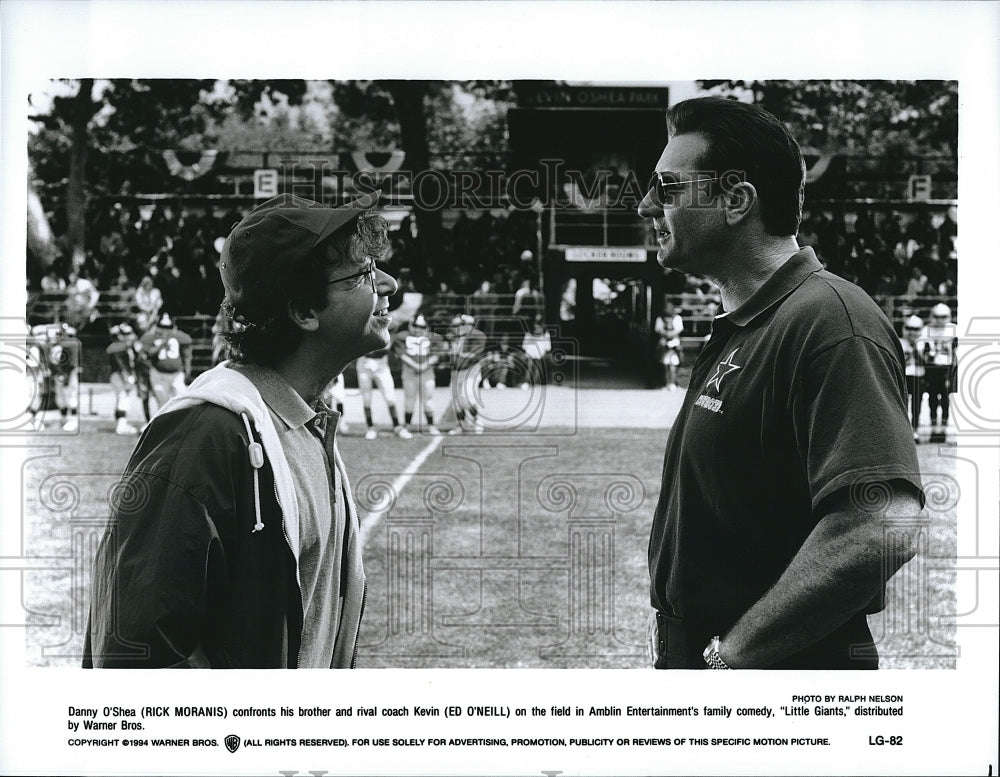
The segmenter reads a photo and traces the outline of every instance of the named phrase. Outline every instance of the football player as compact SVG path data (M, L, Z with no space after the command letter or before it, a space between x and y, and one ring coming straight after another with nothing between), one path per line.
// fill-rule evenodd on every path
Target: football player
M53 400L62 418L62 431L74 432L79 429L79 393L80 343L76 338L76 330L65 322L34 326L32 332L34 337L33 354L43 368L41 373L44 383L32 407L32 415L38 412L44 413L50 407Z
M919 444L920 440L918 430L919 420L925 388L925 369L923 355L919 340L924 327L924 322L919 316L911 315L903 323L903 337L899 339L904 358L905 372L908 393L910 397L910 411L914 442Z
M419 422L419 412L423 412L428 433L435 435L440 433L434 422L433 401L433 394L435 386L435 367L439 362L443 344L443 338L429 329L424 315L417 315L410 324L408 329L397 332L393 341L393 350L402 363L401 373L404 393L404 421L408 428L412 424L413 416L417 413Z
M176 327L169 313L163 313L157 323L139 340L149 364L149 379L153 395L160 407L183 390L191 372L192 344L190 336Z
M129 324L124 322L111 328L110 332L113 340L106 350L111 366L111 372L109 380L115 395L115 404L114 415L116 420L115 433L121 435L137 434L138 429L129 423L126 417L129 399L137 395L137 382L136 366L139 359L138 353L141 349L134 330Z
M475 327L475 319L472 315L464 314L452 319L452 339L450 345L453 371L451 381L451 402L457 426L449 430L449 434L459 434L466 430L466 419L469 418L468 427L473 433L479 434L483 432L483 425L479 418L478 387L481 381L482 367L481 359L486 345L486 334Z
M950 394L954 391L956 362L957 328L951 321L951 311L946 303L938 303L931 309L929 322L920 335L919 341L925 367L925 386L928 396L932 428L931 435L931 442L944 442L950 413Z
M395 386L388 363L389 347L368 354L358 359L356 365L359 387L361 391L367 428L365 438L371 440L378 436L373 424L371 407L373 384L377 386L388 408L394 431L399 438L406 439L412 438L412 433L400 424L395 397Z

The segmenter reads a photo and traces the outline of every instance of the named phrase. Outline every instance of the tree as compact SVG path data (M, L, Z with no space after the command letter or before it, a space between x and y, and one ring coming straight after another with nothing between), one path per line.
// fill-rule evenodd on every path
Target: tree
M722 95L746 96L784 121L803 147L828 158L840 154L839 164L830 168L840 171L832 190L844 196L900 197L907 177L915 173L933 173L939 196L954 196L957 176L958 85L953 81L850 81L842 80L808 81L775 80L759 81L727 81L699 81L703 89Z
M414 174L431 169L455 169L472 165L476 170L504 168L507 154L506 107L513 97L507 82L474 81L464 82L400 80L368 81L332 82L335 113L333 119L335 141L347 145L348 150L391 149L399 147L406 152L406 169ZM442 251L442 222L440 209L418 207L414 209L417 227L419 260L428 266L437 263ZM473 113L458 105L458 97L467 97L466 102L475 102L480 111Z
M912 154L946 154L957 160L958 92L957 81L850 81L842 80L808 81L774 80L748 81L699 81L703 89L727 95L750 92L754 102L777 116L786 123L802 145L825 151L871 156L879 156L894 150Z
M86 226L90 219L87 207L100 195L128 194L138 186L161 192L170 177L160 155L163 149L201 148L212 140L203 136L210 119L223 109L203 98L216 82L209 80L175 79L115 79L107 81L82 80L63 82L73 88L73 94L55 97L48 112L30 117L39 123L39 131L29 138L29 156L40 185L40 195L50 209L65 209L65 229L74 266L78 267L84 260L88 244Z

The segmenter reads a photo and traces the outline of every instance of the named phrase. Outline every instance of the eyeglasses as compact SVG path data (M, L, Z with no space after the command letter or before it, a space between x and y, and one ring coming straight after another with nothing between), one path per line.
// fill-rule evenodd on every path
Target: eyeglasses
M706 183L722 180L721 176L702 178L694 178L680 179L676 173L668 171L657 171L652 174L649 189L655 192L656 200L658 204L670 206L674 205L680 193L680 187L690 183Z
M354 290L360 287L366 275L372 287L372 291L377 294L376 276L375 275L377 269L374 260L369 260L369 263L364 270L351 275L333 279L328 281L328 285L345 281L349 281L357 279L355 283L351 284L347 289Z

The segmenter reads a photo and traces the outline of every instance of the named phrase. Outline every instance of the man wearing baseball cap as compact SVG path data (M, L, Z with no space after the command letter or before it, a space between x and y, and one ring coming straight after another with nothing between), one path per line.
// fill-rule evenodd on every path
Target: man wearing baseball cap
M86 667L352 668L366 592L357 514L335 437L339 414L322 403L321 394L351 360L389 344L388 296L396 291L396 282L374 265L389 247L386 221L372 212L378 192L334 210L289 194L267 201L246 215L233 229L221 251L220 270L225 290L223 311L234 323L227 338L235 356L198 377L183 394L163 406L141 437L112 500L111 522L98 550L84 660Z

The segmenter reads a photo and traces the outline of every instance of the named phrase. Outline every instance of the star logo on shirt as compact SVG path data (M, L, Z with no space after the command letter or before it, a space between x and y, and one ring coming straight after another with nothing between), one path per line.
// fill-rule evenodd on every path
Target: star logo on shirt
M739 349L738 347L729 354L727 358L718 364L715 373L706 385L706 389L714 386L717 392L721 392L721 380L734 371L742 368L742 366L734 364L732 360Z

